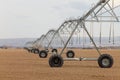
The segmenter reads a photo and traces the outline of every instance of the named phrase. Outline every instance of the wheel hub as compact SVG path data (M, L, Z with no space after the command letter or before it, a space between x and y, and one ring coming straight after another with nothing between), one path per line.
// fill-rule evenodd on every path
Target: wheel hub
M41 56L44 57L45 55L45 53L41 53Z
M57 58L55 58L54 61L55 64L57 64L61 61Z
M108 66L110 63L109 59L106 58L102 60L102 64L105 66Z
M68 54L70 58L71 57L74 55L71 53Z

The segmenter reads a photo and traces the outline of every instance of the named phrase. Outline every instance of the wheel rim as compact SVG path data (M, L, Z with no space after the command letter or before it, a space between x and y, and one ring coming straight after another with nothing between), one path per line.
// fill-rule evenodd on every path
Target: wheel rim
M73 57L73 53L68 53L69 58L70 57Z
M38 51L35 51L35 53L38 53Z
M56 52L54 49L53 52Z
M43 57L47 56L45 54L45 53L42 52L41 55Z
M54 61L53 60L54 64L57 64L55 65L60 64L60 62L61 62L59 58L55 58L53 59Z
M102 60L102 64L105 66L109 66L110 62L109 59L105 58Z
M49 52L49 50L47 49L44 51Z
M55 49L52 50L53 53L57 53L57 50Z

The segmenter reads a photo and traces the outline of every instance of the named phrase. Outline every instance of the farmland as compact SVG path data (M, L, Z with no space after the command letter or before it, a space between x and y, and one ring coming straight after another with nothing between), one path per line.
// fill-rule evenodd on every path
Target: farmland
M39 58L38 54L28 53L26 50L22 49L0 49L0 80L120 80L120 50L116 49L101 50L103 54L104 53L108 53L113 56L114 60L114 64L112 68L104 69L106 68L101 68L99 67L97 62L95 61L80 61L82 62L76 61L68 61L64 62L64 63L63 67L59 68L53 68L49 67L48 61L50 56L50 53L46 59ZM98 57L98 55L94 49L86 49L82 50L78 49L74 49L76 57ZM62 56L65 57L65 55Z

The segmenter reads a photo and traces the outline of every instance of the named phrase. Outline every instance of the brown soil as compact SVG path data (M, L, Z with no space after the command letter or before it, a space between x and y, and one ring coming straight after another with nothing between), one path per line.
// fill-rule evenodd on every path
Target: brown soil
M101 50L103 54L104 53L108 53L113 56L114 60L114 64L112 68L107 69L101 68L98 66L97 61L68 61L64 62L64 64L62 68L53 68L49 67L48 60L50 55L49 54L48 58L44 59L39 58L38 54L35 54L29 53L25 50L21 49L0 49L0 80L120 80L120 50ZM82 50L74 49L74 50L76 53L76 57L97 57L99 56L95 50Z

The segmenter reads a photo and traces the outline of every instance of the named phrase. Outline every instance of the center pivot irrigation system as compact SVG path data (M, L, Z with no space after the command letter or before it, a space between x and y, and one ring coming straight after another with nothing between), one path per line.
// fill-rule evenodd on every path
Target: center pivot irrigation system
M39 54L39 57L42 58L46 58L48 54L49 51L50 53L50 49L53 54L54 52L57 53L57 49L54 48L53 45L58 45L58 41L60 45L61 44L64 43L63 39L62 38L59 34L59 33L56 33L56 31L57 30L52 30L54 29L50 30L45 34L47 35L42 35L41 37L36 40L31 42L27 42L26 45L26 49L30 52L34 53ZM55 39L53 44L50 44L51 41L53 36L53 35L55 34L55 32L57 36L56 37L56 41Z
M42 35L41 37L34 41L30 41L25 44L25 49L29 51L27 52L35 53L39 53L39 49L37 49L41 47L41 45L37 45L42 42L42 41L45 37L45 35Z
M99 23L104 23L102 22L108 23L119 22L119 16L117 16L113 9L114 9L120 6L114 7L110 5L110 0L100 0L97 4L92 7L88 12L81 17L77 19L67 20L56 30L51 30L46 33L46 35L42 35L40 38L33 42L27 42L30 43L32 45L32 49L37 50L38 50L39 55L42 59L43 58L47 57L47 55L50 49L52 49L52 54L50 58L49 59L49 63L50 67L62 67L65 60L66 61L97 61L99 66L102 68L111 68L114 62L114 61L111 55L107 54L102 54L94 40L91 34L88 30L87 26L89 26L86 24L94 22ZM79 34L83 31L86 32L86 33L90 40L91 44L93 44L94 48L95 48L99 55L98 58L83 58L85 57L74 58L75 53L71 50L70 50L66 53L67 57L68 58L63 58L62 55L67 48L71 46L69 45L73 43L72 37L73 39L75 35L75 33ZM58 48L62 48L61 51L56 49L57 47L53 47L53 46L55 42L59 42L62 45L58 47ZM100 33L100 44L101 42L101 31ZM58 43L57 44L54 45L58 45ZM67 35L67 39L66 37Z
M115 13L112 9L113 8L109 5L109 1L111 0L101 0L92 8L84 15L80 18L79 19L71 20L66 21L65 23L72 23L69 26L69 27L73 25L75 25L71 28L73 28L71 33L66 43L65 44L65 45L60 53L54 54L49 58L49 63L50 67L62 67L65 60L66 61L98 61L99 66L102 68L108 68L112 67L113 63L113 59L112 56L111 56L108 54L102 54L95 43L92 37L88 31L86 27L86 22L92 22L92 21L96 22L94 21L99 22L119 22L119 20ZM63 52L67 46L73 35L76 30L77 29L79 29L77 28L82 29L86 32L94 46L97 51L99 55L99 57L97 58L82 58L84 57L76 58L64 58L61 56L63 53ZM103 8L104 9L111 15L112 19L112 20L107 19L107 20L103 18L101 19L98 17L100 12ZM58 30L56 32L60 30L58 28ZM54 35L52 39L53 39L55 35ZM63 23L62 27L64 25ZM109 7L109 11L108 9Z
M56 35L58 36L56 38L57 40L53 42L56 42L57 43L49 44L51 41L53 37L53 36L55 34L56 30L51 30L47 32L45 36L44 39L42 39L42 41L40 41L40 44L37 45L41 45L41 50L40 47L37 48L39 49L39 56L40 58L46 58L48 54L48 52L57 53L57 49L54 48L53 45L58 45L57 42L61 42L62 44L63 40L59 34L58 32ZM39 41L38 42L39 42ZM52 49L52 50L51 49ZM51 51L50 50L51 50Z

